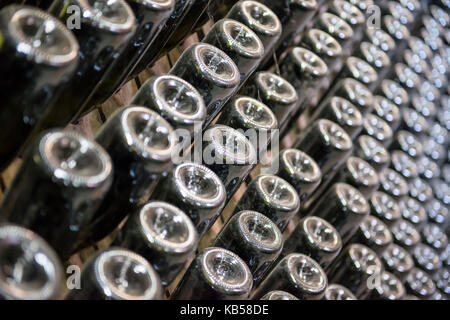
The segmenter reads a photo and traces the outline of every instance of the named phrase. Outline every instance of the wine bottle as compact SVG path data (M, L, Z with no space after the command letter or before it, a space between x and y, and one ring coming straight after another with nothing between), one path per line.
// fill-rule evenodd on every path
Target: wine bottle
M194 86L200 93L205 102L207 115L204 124L205 128L215 117L227 101L236 91L240 82L240 72L238 68L231 58L219 49L211 45L202 43L198 43L192 45L184 51L169 73L185 80Z
M287 80L271 72L260 71L254 74L246 83L242 90L242 93L260 101L270 108L277 118L278 126L283 127L293 114L298 97L296 90Z
M369 296L373 289L369 288L369 283L375 280L370 281L371 277L378 276L382 271L382 265L381 261L375 252L369 248L361 244L351 244L346 247L336 259L328 274L330 282L340 284L346 287L359 299L364 299Z
M301 300L320 300L324 294L328 283L326 274L317 262L305 255L298 253L293 253L288 255L281 260L276 265L256 289L253 294L252 299L259 299L269 291L278 290L286 291Z
M3 200L0 210L2 218L32 230L44 238L55 250L63 261L67 260L72 253L73 248L104 199L111 185L113 177L113 164L110 157L100 145L89 140L76 132L53 130L42 135L29 147L24 155L24 159L12 183Z
M162 75L149 78L141 87L137 92L129 104L133 105L144 106L156 112L171 124L174 129L187 129L192 135L196 124L202 125L206 116L206 108L202 97L198 91L188 82L178 77L171 75Z
M62 265L53 249L39 236L30 230L17 225L6 223L0 224L0 242L2 261L2 278L6 280L0 284L0 300L51 300L60 298L62 293L63 273L63 269Z
M80 289L74 289L70 290L66 297L66 300L160 300L162 297L162 286L158 275L149 263L142 257L134 252L117 247L113 247L108 249L101 251L90 258L83 267L81 274L81 278Z
M302 219L286 240L283 249L282 255L284 256L290 253L296 252L304 254L310 257L320 264L320 265L325 271L336 257L342 248L342 243L340 235L333 226L323 219L315 216L311 216Z
M0 111L0 124L3 129L3 133L0 137L0 172L13 160L36 127L37 123L56 101L62 92L62 88L74 71L78 61L79 46L77 40L65 25L49 14L39 9L27 6L12 5L1 9L0 14L0 32L1 36L0 57L0 74L4 75L0 81L0 97L2 104Z
M273 222L266 216L258 212L249 210L244 210L233 215L217 236L212 246L225 248L237 254L248 266L253 276L254 283L258 283L276 260L280 254L283 246L283 241L281 232Z
M201 239L220 215L225 205L226 193L224 185L216 174L211 170L205 166L192 162L186 162L177 165L159 185L152 196L152 199L162 200L172 204L182 209L187 214L194 224Z
M56 0L50 8L49 12L60 18L62 22L70 25L73 19L72 10L75 5L80 11L80 18L79 26L75 24L72 30L80 45L80 58L74 75L64 88L64 92L46 114L36 129L36 133L52 127L63 127L78 118L89 99L112 64L117 58L126 44L134 34L136 29L136 21L135 16L129 5L123 0L110 1L106 0L96 0L92 2L88 2L81 0Z
M82 113L87 113L100 104L104 102L118 90L126 81L129 75L140 61L148 47L152 45L160 30L173 11L175 0L148 0L144 1L136 0L131 0L127 2L136 17L136 30L133 36L128 41L107 71L93 94L87 103Z
M319 200L315 206L310 209L308 215L318 216L329 222L339 233L342 239L343 246L353 236L362 221L369 213L369 205L362 194L356 188L344 183L337 183L332 186Z
M198 242L198 235L194 225L188 216L180 209L168 203L160 201L150 201L136 211L132 213L127 221L114 240L113 245L123 247L139 254L147 260L153 267L159 275L162 285L166 286L171 283L187 262L190 256L195 252Z
M360 135L356 140L354 144L355 145L353 153L356 157L358 157L362 159L368 163L378 172L382 171L386 167L390 164L390 153L386 149L379 141L374 138L367 135Z
M96 137L96 141L105 148L110 155L115 169L112 185L104 200L92 218L79 243L80 248L100 240L112 232L127 215L137 209L137 207L144 204L153 191L162 174L169 170L171 165L171 152L175 143L173 130L169 123L155 112L143 107L131 106L117 110L101 128Z
M395 244L391 244L383 253L380 257L384 265L385 269L393 274L399 279L403 282L408 274L414 268L414 263L410 254L404 249L400 246Z
M175 291L172 295L170 299L179 300L197 300L201 299L218 300L238 300L247 299L253 286L252 274L244 261L234 253L223 248L209 247L200 252L191 264Z

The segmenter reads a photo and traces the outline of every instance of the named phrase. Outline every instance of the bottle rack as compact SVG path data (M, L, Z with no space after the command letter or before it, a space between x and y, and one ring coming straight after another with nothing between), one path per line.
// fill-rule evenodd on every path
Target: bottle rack
M212 27L214 21L210 20L198 32L190 35L186 40L156 62L152 67L145 70L134 79L128 82L115 94L99 107L82 118L75 123L68 126L68 130L74 130L80 132L88 138L93 139L96 133L102 125L115 111L124 106L127 106L137 91L146 80L152 76L157 75L166 74L175 63L185 48L192 44L200 41L203 37ZM234 210L236 205L246 188L247 183L259 174L260 167L256 166L252 171L246 181L240 186L238 190L226 205L221 215L213 226L201 240L198 247L197 252L207 247L222 228ZM296 119L294 124L289 127L287 132L280 139L280 149L288 148L292 146L299 131L306 127L311 109L311 105L309 105L299 119ZM93 246L83 250L71 257L66 263L68 265L75 264L81 267L86 260L94 253L99 250L107 248L114 238L115 232ZM5 191L10 184L21 163L20 157L17 157L11 164L0 176L0 202ZM190 263L195 256L192 256L178 276L166 290L165 298L169 297L183 276ZM298 221L297 215L289 224L283 235L285 236L291 232ZM319 98L328 90L325 84L317 94ZM313 21L317 15L326 10L324 4L315 14L311 21ZM278 73L277 65L273 65L270 71ZM330 75L327 81L331 82L336 73Z

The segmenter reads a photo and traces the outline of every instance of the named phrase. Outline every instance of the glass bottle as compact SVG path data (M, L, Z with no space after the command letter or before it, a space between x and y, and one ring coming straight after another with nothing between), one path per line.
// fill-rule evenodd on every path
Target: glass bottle
M96 137L96 141L105 148L110 155L115 169L112 185L100 207L92 218L80 241L80 246L84 246L102 239L114 230L125 217L139 206L145 203L153 191L162 174L169 170L171 165L171 152L175 142L173 130L169 123L155 112L143 107L131 106L117 110L101 128Z
M141 87L132 99L130 103L132 105L144 106L156 112L171 124L174 129L185 129L193 134L196 123L202 125L206 116L206 108L202 97L198 91L188 82L178 77L171 75L162 75L149 78Z
M78 60L79 45L76 39L63 23L44 11L28 6L12 5L1 9L0 14L0 30L2 41L0 49L0 74L4 75L0 81L0 97L2 104L0 111L0 124L3 128L3 132L0 137L0 172L12 161L35 128L37 123L55 102L61 93L61 89L73 73Z
M226 193L224 185L216 174L211 170L205 166L192 162L187 162L177 165L159 185L152 196L152 199L163 200L180 208L187 214L194 224L200 239L206 233L220 215L225 205Z
M70 25L73 18L71 11L74 5L80 9L80 25L74 25L72 31L80 45L80 58L74 75L64 87L64 90L55 103L48 111L36 129L37 132L53 127L63 127L80 116L90 97L101 81L126 44L134 34L136 29L136 19L130 6L124 0L116 0L112 1L104 0L87 1L81 0L56 0L48 11L58 17L65 23Z
M8 191L3 199L0 211L3 219L22 225L43 237L55 250L63 261L69 258L76 243L101 204L110 188L113 177L113 164L110 157L100 145L87 139L78 133L69 131L53 130L42 135L29 147L24 155L24 159Z
M300 205L300 201L297 193L293 187L285 180L277 176L269 174L261 174L251 181L235 208L235 213L244 210L251 210L259 212L263 214L267 217L283 232L290 221L298 211Z
M267 217L259 212L248 210L244 210L233 215L217 236L212 246L228 249L238 255L248 266L253 276L254 283L258 283L264 276L271 266L277 259L281 252L283 245L283 241L281 232L273 222Z
M238 68L231 58L219 49L211 45L202 43L198 43L192 45L184 51L170 71L169 73L185 80L194 86L200 93L205 102L207 115L204 124L204 128L212 121L227 101L236 91L240 82L240 72Z
M258 299L269 291L278 290L286 291L301 300L320 300L324 294L328 283L326 274L317 262L311 258L303 254L297 253L291 253L279 261L271 271L256 289L253 294L252 299Z
M326 221L321 218L315 216L311 216L302 219L294 230L288 237L285 242L282 255L284 256L290 253L296 252L304 254L310 257L320 264L320 265L325 271L336 257L342 248L342 243L340 235L334 227Z
M198 243L198 235L194 225L188 216L180 209L168 203L160 201L150 201L136 211L132 213L127 221L114 240L113 245L123 247L139 254L147 260L153 267L159 275L163 286L169 285L186 264L190 256L194 254Z
M126 44L119 55L108 69L95 91L87 103L83 113L87 113L98 105L104 102L118 90L127 80L129 75L155 40L162 27L173 12L175 0L131 0L127 2L132 10L136 18L136 30L133 36Z
M0 288L0 300L51 300L60 298L62 293L63 273L63 269L62 265L53 249L40 237L32 231L13 224L3 223L0 226L0 259L2 267L0 274L1 281Z
M117 247L111 247L111 248L101 251L90 258L83 267L81 274L81 278L80 289L71 289L65 298L67 300L160 300L162 297L162 286L158 275L151 265L141 256L131 251Z
M175 300L202 300L206 299L213 300L238 300L247 299L253 286L253 277L248 267L244 261L234 253L228 250L221 248L211 247L205 249L199 253L186 272L171 298Z

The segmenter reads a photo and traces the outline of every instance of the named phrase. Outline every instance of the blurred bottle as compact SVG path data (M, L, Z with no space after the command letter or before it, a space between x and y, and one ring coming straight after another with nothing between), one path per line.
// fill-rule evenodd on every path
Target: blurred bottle
M308 154L296 149L283 149L279 155L279 164L277 174L279 176L291 184L297 193L300 200L300 206L314 191L320 183L321 179L321 170L317 164Z
M65 298L68 300L160 300L162 297L162 286L158 275L149 263L142 257L131 251L116 247L112 247L96 254L89 259L85 264L81 273L81 278L80 289L71 289Z
M335 65L342 59L342 48L337 40L327 33L319 29L312 28L307 30L302 38L301 46L310 50L316 54L326 63L327 67L330 72L335 69Z
M332 97L337 96L343 98L347 100L355 106L360 112L363 116L367 116L371 112L373 108L373 97L372 93L364 84L359 81L352 78L345 78L340 80L330 89L322 100L322 101L326 101Z
M414 248L412 252L412 257L414 262L417 267L423 270L432 277L438 270L442 268L442 262L440 261L438 253L431 247L425 244L421 243Z
M294 87L285 79L273 73L262 71L254 74L246 83L242 91L243 94L254 98L262 102L270 108L277 118L278 124L279 127L283 127L295 110L295 103L297 102L298 96Z
M337 173L336 169L344 162L351 152L353 146L352 141L348 134L338 125L330 120L322 119L318 119L305 130L298 138L294 146L294 148L301 150L313 158L319 167L322 173L322 181L321 186L327 184L332 177Z
M391 232L393 236L394 243L395 243L402 247L409 252L412 253L413 249L421 242L421 236L420 234L411 223L403 219L401 219L390 227Z
M380 172L379 175L380 186L379 189L380 191L384 192L393 198L398 201L403 200L407 196L408 192L408 185L406 181L398 172L388 168L387 168ZM392 160L392 155L391 158Z
M111 156L115 171L112 185L100 207L90 221L78 245L83 246L100 240L113 231L125 217L147 201L163 173L170 169L171 161L171 152L175 142L172 126L155 112L143 107L132 106L117 110L101 128L96 137L96 141L106 149Z
M339 300L357 300L357 299L351 291L345 287L341 285L337 284L329 284L325 292L324 299L324 300L328 300L332 301Z
M11 224L0 224L0 254L2 262L2 270L0 273L3 280L0 286L0 300L51 300L60 298L63 286L63 268L56 254L53 250L41 237L29 230L19 226Z
M373 216L369 215L361 222L355 234L349 241L349 243L359 243L364 245L371 249L380 256L387 250L392 243L393 240L392 235L387 226L379 219Z
M330 183L330 185L340 182L346 183L354 187L364 196L366 200L369 200L372 195L378 188L379 184L379 180L378 175L373 167L371 166L365 161L360 158L350 156L341 166L336 174Z
M63 127L78 117L109 68L119 55L126 44L131 38L135 32L136 26L136 19L130 6L124 0L97 0L90 2L79 0L56 0L48 11L72 27L72 31L80 44L80 59L75 74L64 88L64 92L57 100L54 105L45 116L38 126L36 132L53 127ZM80 21L79 25L73 22L73 5L79 9Z
M373 108L373 113L388 123L394 133L399 128L401 119L400 111L398 107L390 100L383 96L376 95L378 96L374 96L373 104L374 110Z
M381 80L385 78L390 70L391 65L391 61L388 55L382 50L378 47L372 43L366 41L362 41L353 53L354 56L362 59L375 69L377 75L377 79L369 85L369 90L373 90L380 84Z
M305 0L283 1L261 0L259 1L263 3L273 11L279 19L282 27L282 33L280 38L277 43L264 60L261 65L263 69L272 64L284 53L287 48L298 44L303 31L305 30L307 26L311 26L313 22L313 17L318 8L318 4L316 0Z
M317 16L315 20L315 27L329 34L338 41L342 49L342 56L345 57L349 56L352 50L353 43L352 42L352 38L354 34L352 28L346 21L334 14L327 12L325 12Z
M433 190L432 188L427 182L420 178L416 178L408 182L407 190L409 191L409 196L410 196L415 199L424 204L428 202L433 196ZM447 187L445 183L444 183L446 188ZM436 190L434 193L437 194Z
M168 18L172 13L174 6L175 0L148 0L144 1L136 0L129 0L128 2L136 18L136 31L132 38L126 44L119 55L108 69L94 93L86 104L82 113L87 113L100 104L104 102L118 90L126 81L129 75L142 58L145 52L150 47Z
M423 146L419 139L413 134L407 131L402 130L397 132L390 147L391 150L400 150L404 152L410 156L415 159L423 155Z
M353 43L352 49L362 38L362 34L364 29L368 29L365 24L366 19L363 13L359 8L348 1L340 0L333 0L329 5L327 11L339 17L348 23L351 27L353 31L352 43Z
M190 12L190 10L198 0L174 0L174 7L168 19L162 25L161 23L159 32L153 40L150 46L148 46L139 62L138 63L130 74L130 77L136 76L146 68L154 63L160 56L161 52L170 38L179 26L184 25L184 20L189 14L189 20L193 16L199 14L197 13Z
M203 149L203 164L215 172L224 185L226 192L226 203L231 198L256 164L256 152L248 139L240 132L230 127L223 125L215 125L208 128L204 134Z
M296 90L298 98L291 110L289 117L289 121L286 121L280 129L283 134L291 125L301 114L304 110L307 104L316 95L316 91L320 83L329 72L327 65L318 55L311 51L301 47L295 47L288 50L279 64L279 71L282 77L288 81Z
M436 291L436 286L431 277L427 273L422 270L417 268L413 268L410 272L406 278L405 285L407 292L410 294L420 298L420 299L427 300L431 299L431 298Z
M380 275L382 271L382 265L380 260L376 253L364 245L358 244L351 244L346 247L336 259L334 264L330 268L329 276L330 282L341 284L347 288L359 299L364 299L372 292L369 283L376 282L374 278Z
M2 102L0 109L0 124L3 128L3 132L0 137L0 172L12 161L28 138L38 122L53 105L62 92L62 87L73 73L78 61L79 44L68 28L54 17L43 11L29 6L12 5L1 9L0 14L0 34L2 34L0 52L0 74L4 75L0 81L0 98Z
M374 289L370 295L369 299L374 300L403 300L406 293L406 291L401 281L394 275L388 272L384 271L380 273L380 277L376 284Z
M380 257L384 265L385 269L393 274L403 282L410 271L411 271L414 266L414 261L413 263L412 256L407 251L400 246L395 244L391 244L383 253Z
M3 200L0 211L3 219L22 225L32 230L44 238L57 252L63 261L68 259L72 253L73 247L85 230L90 220L101 204L111 185L113 173L112 163L110 157L100 145L85 138L78 133L66 131L51 131L44 134L32 144L28 148L24 156L24 160Z
M386 167L390 164L390 154L382 144L377 140L367 135L360 135L357 139L354 144L355 147L353 151L354 155L362 159L368 163L378 172L382 171Z
M413 224L418 231L421 231L427 225L427 216L424 208L421 203L414 199L410 197L406 197L406 198L399 201L399 205L403 218Z
M364 117L362 129L361 134L369 136L374 138L380 142L384 146L387 148L392 143L393 137L393 133L391 128L388 123L379 117L374 114L369 113Z
M448 237L444 230L440 226L433 223L429 223L421 230L422 238L423 242L431 247L439 253L443 252L447 248L448 244Z
M353 236L362 221L369 213L369 206L363 195L356 188L344 183L336 183L325 193L311 209L307 214L320 217L324 219L334 226L339 233L342 239L342 243L345 245L349 239Z
M226 125L235 129L240 130L246 134L251 132L252 138L249 137L259 158L264 155L271 140L271 137L275 135L278 128L278 122L276 117L270 109L270 108L261 102L251 97L237 95L230 100L225 106L220 115L216 123Z
M352 139L359 135L362 129L363 121L363 117L361 113L352 103L345 99L337 96L334 96L329 99L323 100L319 106L316 109L311 117L311 120L320 119L320 118L327 119L336 123L342 127Z
M401 214L400 207L396 201L389 195L385 193L380 191L376 191L372 196L369 201L370 205L371 214L377 217L390 227L397 222L401 218Z
M282 27L280 21L274 12L272 11L266 6L260 2L248 0L244 0L236 3L230 10L226 16L226 18L238 21L250 28L260 39L264 47L264 56L273 51L275 45L280 37L282 31Z
M334 227L326 221L318 217L313 216L302 219L294 230L286 240L283 249L283 256L296 252L304 254L310 257L320 264L321 267L325 270L336 257L342 248L342 243L340 235Z

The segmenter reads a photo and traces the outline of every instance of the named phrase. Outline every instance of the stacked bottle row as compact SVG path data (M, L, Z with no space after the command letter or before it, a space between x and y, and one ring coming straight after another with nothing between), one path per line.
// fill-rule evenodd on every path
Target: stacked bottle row
M430 262L449 255L445 231L447 226L448 182L440 179L439 166L446 162L448 99L446 92L448 56L441 35L447 26L445 11L433 5L427 14L410 3L389 3L384 10L382 30L369 28L364 24L364 4L335 0L311 21L312 28L305 29L297 45L285 51L279 64L279 75L269 71L254 72L281 37L281 22L268 7L251 0L236 3L225 18L217 22L201 42L188 48L167 75L150 78L137 93L130 106L118 110L102 127L94 142L72 132L54 130L41 135L26 151L23 163L2 203L1 216L9 222L3 226L8 244L15 249L40 237L12 223L19 224L39 234L56 250L59 259L66 260L71 254L107 236L128 216L109 249L99 252L83 267L82 290L72 290L68 299L155 299L162 297L163 287L169 286L195 253L200 240L214 223L268 146L252 144L239 130L253 129L259 134L269 134L278 127L282 132L312 103L318 103L311 113L310 124L297 138L293 146L280 152L277 171L254 178L240 199L232 216L208 248L197 253L171 298L176 299L215 299L262 298L337 299L346 298L401 299L408 293L421 298L439 298L447 294L448 270L436 262L435 270L430 270ZM202 150L211 150L212 161L174 163L173 150L180 141L194 149L199 132ZM43 251L53 267L42 272L56 289L61 275L56 256L41 239L29 256ZM442 40L433 52L423 33L427 32ZM405 271L399 256L412 258L411 268ZM243 14L247 12L265 11L264 19ZM419 64L428 71L419 77L415 69ZM407 35L408 29L419 32L423 38ZM294 217L302 218L294 229L286 227L294 224ZM53 291L43 298L56 297Z

